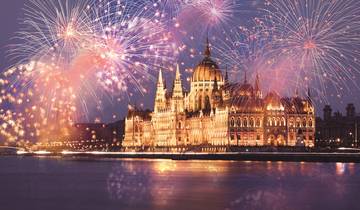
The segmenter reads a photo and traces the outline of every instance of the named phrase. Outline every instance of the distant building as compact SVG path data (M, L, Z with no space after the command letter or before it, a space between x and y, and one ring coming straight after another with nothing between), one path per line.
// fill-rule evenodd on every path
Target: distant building
M332 109L329 105L326 105L323 110L323 118L317 118L316 123L316 145L322 147L328 147L326 146L335 147L341 147L339 146L348 147L359 147L359 138L358 136L360 132L360 116L356 114L356 110L354 104L348 104L346 108L346 115L344 116L338 111L333 114Z
M315 114L314 107L310 98L310 93L304 98L300 98L297 93L294 97L281 97L274 91L270 92L264 97L260 87L261 80L258 74L252 86L245 76L243 83L231 83L226 72L225 78L217 63L212 60L209 43L207 42L203 60L198 64L193 73L190 85L190 92L184 92L181 79L179 66L177 66L174 83L171 92L166 88L162 73L160 70L156 91L154 111L143 111L134 107L130 108L125 123L125 138L122 146L128 149L150 147L180 147L204 145L217 146L261 146L265 145L280 146L314 146L315 134Z
M51 150L60 151L64 150L77 151L108 151L119 150L124 136L124 120L123 120L108 124L100 123L83 123L75 124L71 131L71 135L67 137L60 141L41 142L36 145L39 149Z

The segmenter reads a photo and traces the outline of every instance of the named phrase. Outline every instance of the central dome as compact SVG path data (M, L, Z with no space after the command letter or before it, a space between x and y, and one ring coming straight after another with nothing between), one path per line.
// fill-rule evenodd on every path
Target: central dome
M197 66L192 76L192 80L193 82L202 81L214 81L216 77L217 82L218 81L223 81L223 77L221 71L216 63L210 58L211 54L208 40L207 43L205 51L205 57Z

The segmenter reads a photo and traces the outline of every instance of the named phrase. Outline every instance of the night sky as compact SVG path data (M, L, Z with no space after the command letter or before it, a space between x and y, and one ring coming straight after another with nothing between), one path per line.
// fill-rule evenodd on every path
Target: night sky
M19 22L23 14L23 8L25 0L6 0L1 2L0 11L0 23L1 29L0 44L1 48L0 53L0 67L2 71L12 65L6 55L7 46L13 42L11 39L19 28ZM331 90L328 92L327 99L332 106L334 111L341 110L339 111L344 112L347 103L354 103L356 107L360 110L360 103L359 90L353 87L349 87L353 90L345 94L341 99L332 95ZM127 109L127 101L124 100L120 103L108 103L104 105L104 108L101 114L97 113L92 116L92 117L101 115L103 121L114 121L113 114L117 112L116 120L120 119L126 115ZM155 89L155 79L153 84L148 85L150 92L144 97L138 94L132 99L133 103L139 104L143 103L145 108L152 108ZM193 60L180 56L177 61L181 64L181 69L192 68L201 60L201 55L197 55ZM237 12L235 21L241 22L250 17L255 15L250 12L248 6L245 6ZM200 52L204 47L205 33L200 33L196 42L194 42L194 47ZM322 109L325 104L318 101L315 101L318 110L316 115L322 115ZM165 72L168 84L171 88L171 84L170 82L174 76L174 72ZM250 7L262 2L258 0L247 0L246 3L250 2ZM183 76L183 82L186 83L186 88L189 88L186 79L192 74L188 73ZM234 80L241 80L242 74L233 75L238 79ZM360 83L360 78L355 79L355 83ZM99 111L93 110L94 113ZM110 112L107 110L113 110Z

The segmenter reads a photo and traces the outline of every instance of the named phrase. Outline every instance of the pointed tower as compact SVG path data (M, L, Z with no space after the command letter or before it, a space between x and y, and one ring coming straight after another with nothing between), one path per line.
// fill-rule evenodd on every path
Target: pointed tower
M260 86L260 78L258 72L256 75L254 87L254 93L256 98L262 98L262 92Z
M229 85L229 80L228 73L228 69L226 65L226 70L224 84L225 86Z
M216 76L214 78L214 86L213 84L214 88L213 86L213 91L218 91L218 84Z
M214 110L215 109L222 103L222 97L221 90L219 88L217 79L215 76L214 81L213 87L214 85L212 92L212 101L211 106Z
M298 88L296 88L295 91L295 98L298 98L299 96Z
M181 78L180 69L178 64L177 63L176 73L174 83L174 87L172 97L175 98L183 98L183 92Z
M226 69L224 81L224 86L222 88L222 100L224 101L228 101L230 98L231 93L230 92L230 83L228 73L228 68L226 65Z
M182 112L184 109L184 97L182 84L181 79L180 69L178 64L177 64L173 90L172 95L172 110L174 111L178 111Z
M156 95L155 100L154 110L155 112L159 112L161 110L166 108L166 91L162 74L162 72L160 69L159 73L157 85Z

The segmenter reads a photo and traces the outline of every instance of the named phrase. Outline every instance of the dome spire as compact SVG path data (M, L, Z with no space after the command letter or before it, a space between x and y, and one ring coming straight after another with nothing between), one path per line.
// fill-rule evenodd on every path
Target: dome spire
M258 91L260 90L260 78L258 72L256 73L255 86L255 90Z
M225 83L227 86L229 81L228 72L228 67L226 64L226 68L225 79Z
M260 87L260 77L258 72L257 71L256 76L254 89L255 93L255 96L259 98L262 98L262 93Z
M204 53L205 57L210 57L211 55L210 45L208 36L207 35L206 41L206 45Z
M296 88L295 91L295 98L299 97L298 88Z
M247 71L245 70L244 80L244 84L247 84Z

